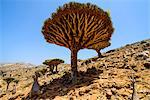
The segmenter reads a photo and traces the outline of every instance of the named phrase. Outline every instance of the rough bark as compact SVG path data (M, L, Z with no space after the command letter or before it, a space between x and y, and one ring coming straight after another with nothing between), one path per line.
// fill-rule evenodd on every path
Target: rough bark
M9 84L11 83L7 83L6 92L8 92Z
M71 75L72 83L76 83L77 81L77 75L78 71L77 70L77 50L72 50L71 53Z
M57 68L57 64L55 67L56 67L56 74L58 72Z
M51 73L54 73L54 65L51 65L50 68Z
M96 51L98 54L98 58L102 58L103 57L100 51L101 50L96 50Z

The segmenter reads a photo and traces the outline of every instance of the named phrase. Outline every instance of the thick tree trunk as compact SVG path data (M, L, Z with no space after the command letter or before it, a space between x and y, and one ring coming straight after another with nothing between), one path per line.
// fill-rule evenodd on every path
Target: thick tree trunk
M6 92L8 92L9 84L10 83L7 83Z
M56 68L56 73L58 73L57 69L57 65L55 66Z
M53 74L54 72L54 65L51 65L50 68L50 70Z
M100 51L101 50L96 50L96 51L98 54L98 58L99 58L103 57Z
M71 72L72 83L76 83L77 81L77 72L78 74L77 67L77 50L72 50L71 53L71 68L72 74Z

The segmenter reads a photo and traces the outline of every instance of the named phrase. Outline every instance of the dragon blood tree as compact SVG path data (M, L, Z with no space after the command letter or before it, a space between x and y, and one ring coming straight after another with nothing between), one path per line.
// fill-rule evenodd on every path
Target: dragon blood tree
M56 67L56 72L59 72L57 70L57 66L62 63L63 63L65 62L61 59L47 59L49 60L45 60L43 63L43 64L48 65L52 73L53 73L54 67Z
M95 5L93 5L89 3L85 4L73 2L71 2L67 4L62 5L64 6L57 9L57 12L53 13L52 14L51 18L48 18L44 23L44 25L42 29L42 32L47 42L55 44L61 46L63 46L70 49L71 53L71 68L72 74L71 73L72 81L72 82L76 82L77 72L78 74L77 67L77 54L80 49L85 49L83 48L92 49L90 48L95 49L94 47L103 48L106 46L107 48L107 45L101 45L101 43L105 43L106 42L108 43L112 35L114 29L113 28L111 20L107 12L104 11L100 8Z
M88 49L92 49L96 50L97 54L98 54L98 58L104 57L101 55L101 54L100 50L105 48L106 47L110 46L112 44L108 41L105 41L101 42L97 44L95 44L88 48Z

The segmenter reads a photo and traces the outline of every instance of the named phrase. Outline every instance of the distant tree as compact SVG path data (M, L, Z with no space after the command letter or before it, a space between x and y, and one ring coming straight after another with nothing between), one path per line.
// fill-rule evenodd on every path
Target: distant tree
M58 72L57 67L59 64L64 63L64 60L60 59L50 59L46 60L42 63L49 66L51 72L54 73L54 68L55 66L55 71Z
M6 76L6 72L5 72L1 70L0 72L0 76L5 77Z
M15 80L15 78L9 77L7 78L2 79L7 83L6 91L8 91L9 85L9 84Z
M58 8L56 13L52 13L52 17L47 19L44 24L43 29L42 27L42 32L47 42L55 44L61 46L63 46L70 49L71 53L71 67L72 75L71 73L72 78L72 82L76 82L78 70L77 72L77 54L80 49L88 48L92 48L93 45L99 45L105 42L108 42L110 39L114 30L109 16L107 12L102 10L102 9L95 5L90 4L90 3L85 4L81 3L71 2L67 4L62 5L64 6Z
M4 76L3 75L4 72L0 70L0 76Z
M103 57L100 51L101 50L105 48L106 47L110 46L111 45L109 41L104 41L106 42L102 42L99 44L93 45L90 47L89 48L89 49L93 49L96 50L97 53L99 58Z

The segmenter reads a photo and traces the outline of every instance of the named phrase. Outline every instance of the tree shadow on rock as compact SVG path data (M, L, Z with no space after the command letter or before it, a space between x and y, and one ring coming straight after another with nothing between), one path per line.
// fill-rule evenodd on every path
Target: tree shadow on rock
M77 88L84 87L82 86L87 86L93 83L93 80L98 79L99 79L99 74L100 74L104 71L102 70L98 70L94 67L90 68L88 68L86 72L80 71L78 73L77 82L76 84L72 84L71 80L70 79L71 74L68 72L67 72L61 77L53 80L51 83L42 85L41 88L42 93L39 95L38 95L35 97L30 98L29 95L25 98L27 99L31 99L33 98L40 99L53 99L57 96L62 96L67 95L68 92L72 90L74 91Z

